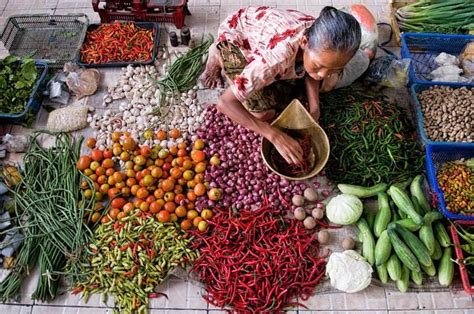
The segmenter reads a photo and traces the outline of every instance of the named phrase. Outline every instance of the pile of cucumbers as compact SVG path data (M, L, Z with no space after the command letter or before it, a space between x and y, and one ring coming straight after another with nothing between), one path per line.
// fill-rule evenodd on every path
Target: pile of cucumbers
M379 211L375 212L364 210L364 214L357 223L359 231L359 239L362 243L362 255L375 269L379 279L383 283L387 283L390 279L396 282L397 288L403 292L407 291L410 280L417 285L422 285L423 273L430 277L437 276L441 286L449 286L453 280L454 270L454 264L451 259L452 253L452 246L450 238L442 222L443 215L437 211L432 209L422 189L423 175L418 175L413 180L389 186L383 183L378 184L371 187L363 187L345 184L337 184L340 191L345 194L351 194L361 198L377 197Z

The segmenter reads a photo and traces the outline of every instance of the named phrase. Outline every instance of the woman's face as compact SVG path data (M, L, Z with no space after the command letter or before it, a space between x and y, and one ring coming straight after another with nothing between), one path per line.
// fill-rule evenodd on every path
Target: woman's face
M309 49L306 44L304 48L302 45L303 51L303 57L304 67L308 75L315 80L322 80L330 75L338 72L343 69L345 65L349 62L352 57L351 53L344 52L340 52L328 50L318 49Z

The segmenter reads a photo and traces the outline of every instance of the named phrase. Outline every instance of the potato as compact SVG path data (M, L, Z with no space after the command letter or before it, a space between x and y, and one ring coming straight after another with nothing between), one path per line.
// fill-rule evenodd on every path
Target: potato
M319 196L318 193L315 189L308 187L310 188L306 188L303 194L306 199L311 202L317 201Z

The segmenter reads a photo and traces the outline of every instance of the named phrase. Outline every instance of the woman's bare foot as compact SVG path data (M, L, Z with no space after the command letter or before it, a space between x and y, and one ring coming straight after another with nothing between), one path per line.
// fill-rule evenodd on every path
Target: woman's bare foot
M223 77L221 73L222 69L219 58L219 51L214 43L209 49L209 55L205 70L200 79L204 86L209 88L224 87L224 81Z

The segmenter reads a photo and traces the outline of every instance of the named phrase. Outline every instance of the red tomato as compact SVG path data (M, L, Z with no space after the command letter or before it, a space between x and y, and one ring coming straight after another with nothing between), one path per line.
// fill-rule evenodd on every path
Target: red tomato
M111 203L112 208L117 208L119 209L123 207L127 202L124 198L120 197L113 199Z

